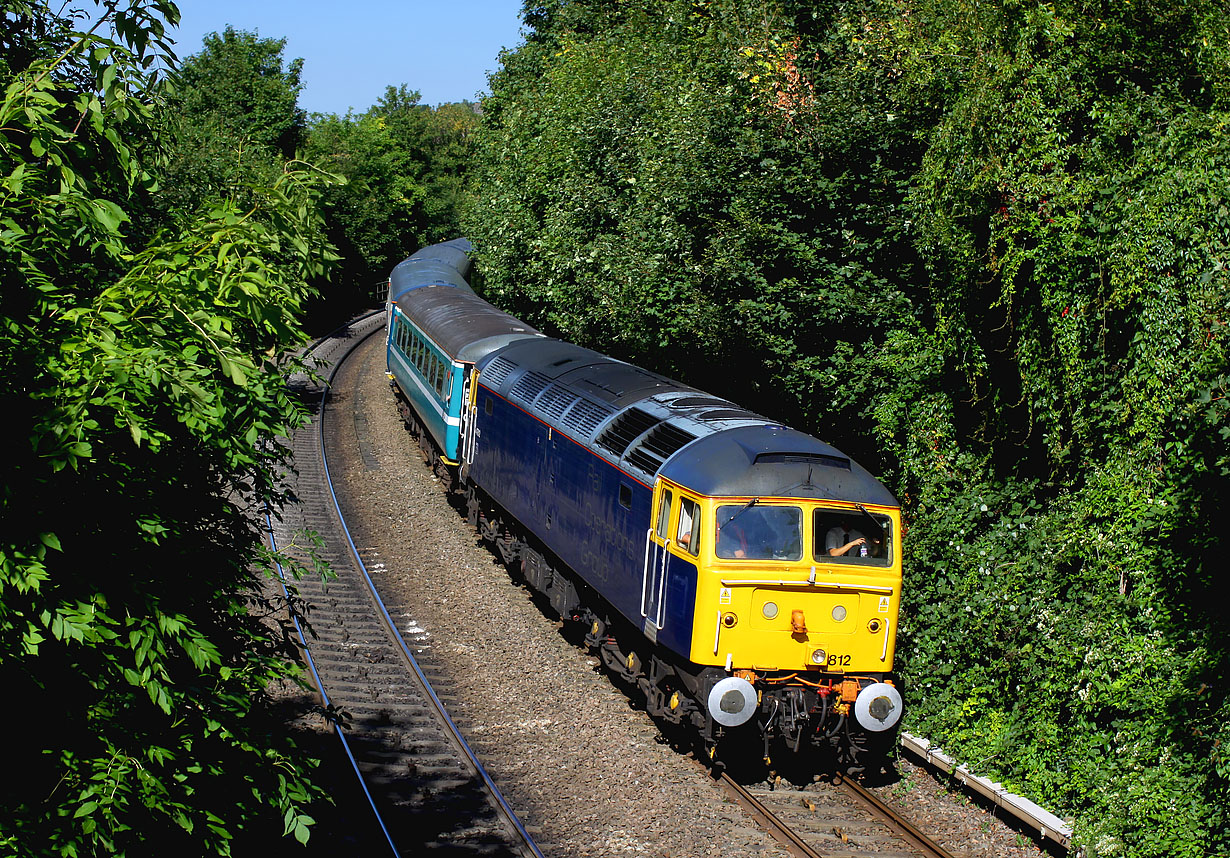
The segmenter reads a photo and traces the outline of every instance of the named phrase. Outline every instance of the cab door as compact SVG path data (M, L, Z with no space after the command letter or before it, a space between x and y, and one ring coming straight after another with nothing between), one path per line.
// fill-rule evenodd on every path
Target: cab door
M653 498L653 519L647 532L642 587L641 614L644 619L643 631L650 640L656 641L658 631L662 628L665 605L665 587L670 554L668 548L670 541L670 523L674 492L659 480L655 486Z

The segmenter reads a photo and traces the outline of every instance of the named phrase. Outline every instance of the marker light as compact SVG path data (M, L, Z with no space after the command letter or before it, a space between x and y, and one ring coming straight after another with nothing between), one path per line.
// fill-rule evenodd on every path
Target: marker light
M779 609L777 604L771 601L768 601L763 604L762 610L763 616L767 619L773 619L777 616Z
M832 611L832 616L835 622L843 622L847 615L847 609L842 605L836 605Z
M822 665L826 662L827 656L827 652L823 649L816 649L811 654L811 662L818 665Z

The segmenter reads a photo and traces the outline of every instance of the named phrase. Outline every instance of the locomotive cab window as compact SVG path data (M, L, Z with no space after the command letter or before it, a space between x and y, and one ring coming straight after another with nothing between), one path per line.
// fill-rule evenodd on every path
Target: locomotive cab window
M700 512L697 502L683 496L680 500L680 509L677 532L677 544L692 555L698 555L700 542Z
M669 490L662 490L656 527L656 534L660 539L665 540L669 538L669 521L671 508L673 497L673 493Z
M718 506L717 514L717 534L716 553L719 558L730 559L797 561L802 558L802 509L792 506L758 505L755 499L747 503Z
M892 523L889 517L864 511L860 509L846 510L816 509L813 518L814 554L817 561L824 562L885 566L892 561Z

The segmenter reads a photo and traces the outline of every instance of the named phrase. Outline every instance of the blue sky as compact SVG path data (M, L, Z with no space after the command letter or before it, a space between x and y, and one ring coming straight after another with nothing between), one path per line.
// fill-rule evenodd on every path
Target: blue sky
M287 38L284 57L305 59L300 106L310 112L345 113L348 107L360 112L371 106L389 85L405 84L421 93L423 103L432 105L470 99L487 90L487 75L498 68L500 48L514 48L522 41L520 18L521 0L330 0L178 0L182 20L174 36L181 59L200 50L206 33L223 31L227 25L258 32L262 37Z

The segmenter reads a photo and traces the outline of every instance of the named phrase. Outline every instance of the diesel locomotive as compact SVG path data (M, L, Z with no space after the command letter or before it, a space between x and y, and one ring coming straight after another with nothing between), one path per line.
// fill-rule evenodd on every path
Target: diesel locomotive
M901 508L890 492L856 462L822 441L656 373L547 336L482 300L468 285L471 244L460 239L422 249L392 270L387 301L387 367L402 417L481 535L563 618L584 623L585 640L609 669L642 691L651 715L695 730L711 754L724 733L759 731L767 759L773 742L794 750L823 747L849 768L886 749L902 716L902 698L891 677L902 579Z

